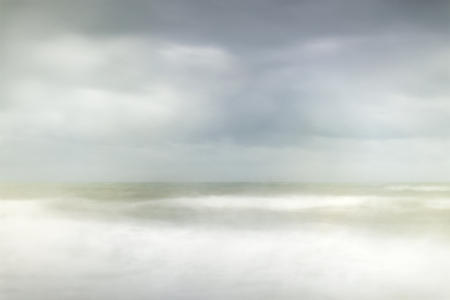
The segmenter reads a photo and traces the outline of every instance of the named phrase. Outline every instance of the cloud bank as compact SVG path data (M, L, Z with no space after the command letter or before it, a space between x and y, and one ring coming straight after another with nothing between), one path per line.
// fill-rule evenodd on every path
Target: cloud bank
M450 132L450 48L448 12L450 7L449 1L325 1L233 1L187 1L131 0L58 1L4 0L0 2L2 23L0 56L1 60L0 129L0 179L7 180L221 181L287 181L445 181L450 179L450 160L448 156Z

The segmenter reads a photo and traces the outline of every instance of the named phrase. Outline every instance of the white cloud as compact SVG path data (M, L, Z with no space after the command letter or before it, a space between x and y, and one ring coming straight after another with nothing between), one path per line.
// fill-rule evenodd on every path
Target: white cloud
M17 47L26 47L31 50L31 56L24 52L9 53L11 60L7 65L7 70L11 75L6 81L5 100L12 104L4 113L1 123L0 134L10 136L27 135L57 138L115 140L120 141L123 137L144 141L162 137L167 140L182 138L185 131L194 130L211 116L210 111L215 109L210 97L226 87L216 81L217 76L227 76L232 70L233 60L231 56L219 48L172 44L137 38L124 38L96 40L80 36L69 35L43 41L19 41ZM10 45L10 50L15 49L14 45Z

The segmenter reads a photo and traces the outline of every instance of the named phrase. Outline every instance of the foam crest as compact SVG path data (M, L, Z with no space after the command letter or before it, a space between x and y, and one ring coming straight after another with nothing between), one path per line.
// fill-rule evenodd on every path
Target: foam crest
M427 192L446 192L450 191L450 186L448 185L431 185L419 184L415 184L413 185L392 185L387 187L388 190L394 191L398 191Z
M277 196L267 197L245 196L209 196L167 199L156 201L150 203L165 206L199 208L222 209L256 209L265 210L288 211L324 207L348 207L357 206L369 201L377 199L376 197L346 196L325 196L304 195L300 196Z

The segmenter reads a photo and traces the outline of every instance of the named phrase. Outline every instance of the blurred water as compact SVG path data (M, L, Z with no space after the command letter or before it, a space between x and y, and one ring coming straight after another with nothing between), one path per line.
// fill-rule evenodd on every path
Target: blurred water
M334 184L157 184L0 184L0 299L40 299L45 300L78 299L341 299L450 299L450 286L446 275L450 272L450 184L388 184L370 185Z

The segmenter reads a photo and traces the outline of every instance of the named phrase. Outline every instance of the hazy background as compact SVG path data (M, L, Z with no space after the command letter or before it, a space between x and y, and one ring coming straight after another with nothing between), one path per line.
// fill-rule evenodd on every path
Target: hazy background
M231 0L227 1L136 0L48 1L0 0L0 180L72 180L95 181L207 180L394 181L450 181L450 74L449 1L388 0L302 1Z

